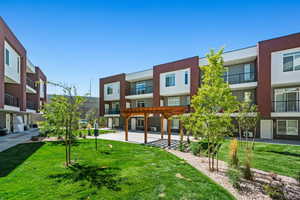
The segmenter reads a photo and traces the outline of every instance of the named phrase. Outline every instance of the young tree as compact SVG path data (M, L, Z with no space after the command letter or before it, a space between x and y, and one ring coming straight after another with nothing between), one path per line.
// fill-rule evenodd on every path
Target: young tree
M212 50L207 55L208 65L201 67L201 72L203 75L201 86L198 90L197 94L192 98L191 105L194 112L191 113L191 117L195 119L192 123L188 122L194 135L206 139L208 143L208 147L209 169L213 171L215 168L215 164L214 160L221 143L224 139L224 137L230 135L233 128L232 119L230 115L237 110L237 102L230 89L228 83L225 83L222 77L225 71L223 64L223 59L222 57L223 49L222 49L216 53Z
M78 122L80 118L80 112L79 107L84 103L84 97L77 96L76 87L69 87L65 85L49 82L48 83L62 88L65 96L57 96L52 99L51 103L45 105L43 111L43 115L45 119L45 124L53 125L58 130L64 133L65 144L66 150L66 166L69 166L71 163L71 148L73 137L74 137L73 132L79 129L79 125L78 127Z
M250 144L249 143L249 133L252 129L253 133L253 137L251 146L254 147L254 144L257 131L257 125L260 119L260 114L258 110L256 105L251 102L247 101L245 101L240 103L239 114L238 112L237 120L239 128L239 133L240 141L242 138L242 132L245 134L246 148L249 148Z
M87 112L85 117L89 124L91 124L93 126L95 122L96 122L98 117L97 110L93 108L91 109Z

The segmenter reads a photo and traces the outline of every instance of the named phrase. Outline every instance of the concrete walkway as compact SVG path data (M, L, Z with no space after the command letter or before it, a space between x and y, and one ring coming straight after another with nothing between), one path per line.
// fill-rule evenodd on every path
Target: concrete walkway
M19 133L15 133L4 136L0 136L0 152L4 151L7 149L16 145L24 142L30 140L32 136L36 136L40 134L39 133L38 129L33 129L31 130L26 131Z

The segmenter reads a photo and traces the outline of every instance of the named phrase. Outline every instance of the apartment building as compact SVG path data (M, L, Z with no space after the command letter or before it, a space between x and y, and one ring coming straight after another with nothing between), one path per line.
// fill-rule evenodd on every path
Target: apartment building
M33 122L32 120L33 116L38 114L42 106L46 103L47 99L46 90L47 92L46 86L47 78L40 68L32 64L32 62L28 59L26 50L1 17L0 18L0 129L6 128L10 132L20 132L29 127Z
M244 48L226 52L223 55L225 66L229 68L223 76L224 80L228 82L233 94L241 101L246 100L258 105L258 108L261 115L261 119L257 128L258 132L257 137L269 139L300 139L300 130L299 126L300 118L300 33L298 33L268 40L260 41L254 46ZM122 73L117 75L100 79L100 114L108 119L108 127L123 127L124 123L119 111L126 108L189 105L191 97L195 94L201 85L200 81L201 73L199 66L207 65L207 61L205 57L193 57L173 62L157 65L148 70L126 74ZM143 116L130 118L129 127L131 130L143 129L144 123ZM159 116L151 116L148 123L151 130L160 130L160 120ZM175 132L179 127L179 119L173 119L171 128ZM166 125L162 126L166 129Z

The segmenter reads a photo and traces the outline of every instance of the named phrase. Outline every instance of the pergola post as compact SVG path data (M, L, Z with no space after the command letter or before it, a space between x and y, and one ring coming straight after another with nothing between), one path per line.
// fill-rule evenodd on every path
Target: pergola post
M144 143L147 144L147 138L148 124L148 114L145 113L144 116Z
M127 115L125 118L125 126L124 124L125 128L124 127L125 130L125 141L128 141L128 121L129 117Z
M164 117L162 114L160 119L161 127L161 139L163 139L164 135Z
M168 134L168 145L170 148L171 144L171 119L170 118L166 119L168 120L167 126Z

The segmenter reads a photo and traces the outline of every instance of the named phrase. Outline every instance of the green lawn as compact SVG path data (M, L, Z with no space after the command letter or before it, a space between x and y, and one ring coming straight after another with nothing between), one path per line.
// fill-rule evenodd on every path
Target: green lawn
M292 177L296 177L296 173L300 171L300 146L287 145L273 144L264 143L260 142L256 142L253 157L253 168L261 169L262 170L271 172ZM228 153L230 140L226 140L220 151L219 157L221 160L228 161L229 154ZM239 153L238 155L240 160L243 160L244 152L241 147Z
M110 129L106 130L98 130L99 132L99 134L111 133L115 133L117 131ZM86 129L82 129L84 130L78 130L76 134L78 135L80 132L83 134L87 135L88 134L88 130ZM90 130L92 135L94 134L94 130L92 129Z
M73 199L101 199L105 200L114 199L146 200L157 199L234 199L226 190L213 182L205 176L185 162L161 149L136 144L99 140L100 148L96 153L94 146L94 140L79 140L73 150L73 158L77 164L67 170L64 166L64 146L56 142L22 144L0 153L0 200L15 199L15 200L26 199L34 200L43 199ZM111 149L108 144L113 144Z

